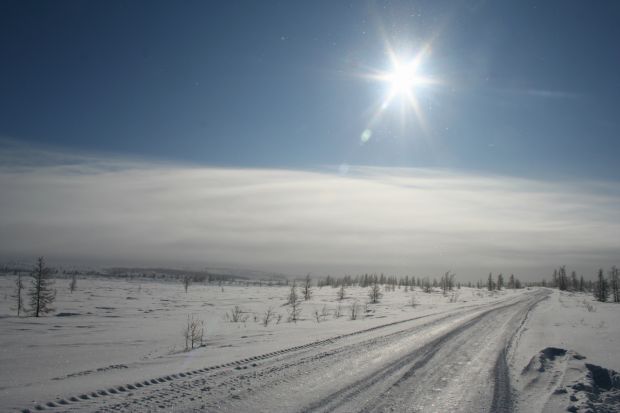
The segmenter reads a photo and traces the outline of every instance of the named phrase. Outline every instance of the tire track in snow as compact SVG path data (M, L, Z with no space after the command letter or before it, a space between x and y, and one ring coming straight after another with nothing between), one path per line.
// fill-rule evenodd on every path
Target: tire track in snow
M340 390L325 398L306 407L302 412L327 411L345 411L350 410L355 399L365 395L368 400L363 402L354 410L363 412L386 411L405 411L408 399L410 399L411 387L419 384L415 381L425 381L425 376L415 377L418 373L436 358L438 352L443 351L446 345L465 333L472 334L472 329L500 311L508 311L523 303L517 302L488 310L461 324L419 348L414 350L386 366L378 372L374 372L369 376L362 379L352 385ZM473 338L469 336L465 339L461 339L464 344ZM373 391L372 387L380 387Z
M491 412L510 412L514 410L513 401L513 389L511 385L509 364L508 360L511 350L515 347L519 337L523 331L524 326L531 311L541 302L549 298L550 291L544 291L538 294L538 299L529 304L523 316L518 316L518 325L508 339L499 354L494 367L495 383L491 408Z
M184 399L189 399L191 405L197 401L196 392L207 392L209 401L196 410L201 411L223 410L217 401L239 396L229 393L231 389L237 389L243 381L249 379L255 391L260 391L261 386L271 387L280 385L286 382L281 373L292 370L302 368L307 365L313 366L322 361L329 363L330 358L342 358L360 351L360 347L369 346L380 346L387 342L396 340L400 337L410 335L417 331L433 327L455 317L462 317L462 313L457 312L445 315L421 325L408 328L365 340L360 343L353 343L317 353L313 353L316 347L329 345L351 337L402 323L429 317L430 315L416 317L412 319L401 321L367 329L325 340L291 348L273 355L264 358L265 364L252 366L238 365L231 369L226 369L212 375L201 375L196 378L170 383L168 387L157 389L157 395L148 394L130 402L122 400L115 403L111 401L99 411L129 411L136 410L136 406L143 410L150 410L165 409ZM479 311L479 307L468 311Z
M90 410L105 411L137 411L168 410L175 405L196 402L196 391L209 393L215 387L225 388L234 383L248 379L245 375L247 369L261 371L252 372L250 382L258 380L303 365L315 363L319 360L332 357L341 357L356 350L360 346L376 346L436 325L463 314L478 311L482 308L496 306L498 303L486 303L482 305L474 305L461 308L427 323L369 339L365 342L347 345L305 357L304 353L340 342L358 335L367 334L394 326L430 317L442 316L434 313L402 320L285 349L223 364L185 372L167 375L156 378L94 391L38 405L32 409L23 409L22 412L43 411L86 411ZM276 365L263 367L257 363L266 361ZM226 395L220 392L220 396Z
M512 410L512 392L505 354L521 324L534 306L546 296L536 293L524 302L511 304L488 311L442 337L405 372L386 390L358 410L365 412L378 411L472 411L508 412ZM488 356L499 352L497 359ZM492 395L488 389L492 387Z

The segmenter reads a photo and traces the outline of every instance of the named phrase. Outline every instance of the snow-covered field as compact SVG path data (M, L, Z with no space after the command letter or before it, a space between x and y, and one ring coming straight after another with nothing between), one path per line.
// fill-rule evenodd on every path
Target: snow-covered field
M75 292L69 293L69 280L56 280L57 297L53 313L43 318L15 317L13 293L14 276L1 276L0 281L0 409L8 411L41 408L57 411L123 410L128 411L289 411L293 410L312 411L487 411L507 408L528 411L568 407L570 392L551 395L558 386L566 386L569 379L584 382L585 367L571 377L543 374L535 381L546 385L532 385L532 369L525 369L531 359L548 346L571 351L553 361L553 372L574 371L572 351L586 357L585 361L620 371L617 353L620 331L617 321L620 305L594 303L589 295L561 293L546 289L493 292L464 288L445 296L440 293L407 292L402 288L386 292L378 304L368 304L368 288L347 287L345 299L339 303L335 287L314 288L311 300L303 301L300 321L287 323L289 286L192 284L186 294L181 283L80 278ZM188 314L205 322L205 346L185 353L183 333ZM225 318L236 305L242 308L245 321L234 323ZM263 326L263 314L270 307L276 314L268 326ZM355 320L350 320L350 307L357 301L361 315ZM576 406L586 409L585 400ZM402 391L414 387L416 392Z

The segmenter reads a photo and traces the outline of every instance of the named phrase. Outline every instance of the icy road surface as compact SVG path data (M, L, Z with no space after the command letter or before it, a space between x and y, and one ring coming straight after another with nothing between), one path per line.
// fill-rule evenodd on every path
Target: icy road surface
M485 412L513 411L513 404L508 367L511 348L530 310L550 293L544 290L534 290L499 303L479 305L471 308L420 317L352 334L345 335L222 365L144 380L77 395L38 406L51 411L99 411L252 412L260 411L281 412L364 412L387 411L410 412Z

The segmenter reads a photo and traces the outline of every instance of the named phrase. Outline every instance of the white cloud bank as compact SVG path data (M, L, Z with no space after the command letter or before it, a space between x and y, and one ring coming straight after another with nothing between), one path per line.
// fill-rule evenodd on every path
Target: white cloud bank
M519 274L524 279L539 279L561 263L590 275L597 267L615 265L620 251L620 208L617 188L589 189L584 186L426 170L378 168L350 168L346 177L334 173L285 170L205 168L75 157L69 163L56 161L11 163L6 155L0 158L0 255L4 258L45 256L52 260L112 265L227 266L305 274L377 272L433 276L452 268L462 279L482 279L489 271Z

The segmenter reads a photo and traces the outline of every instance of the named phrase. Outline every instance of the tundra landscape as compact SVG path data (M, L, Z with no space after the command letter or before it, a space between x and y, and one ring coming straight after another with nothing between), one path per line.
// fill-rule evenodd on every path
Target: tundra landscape
M116 0L0 0L0 412L255 413L367 412L466 413L620 413L620 167L619 1L345 0L282 1Z

